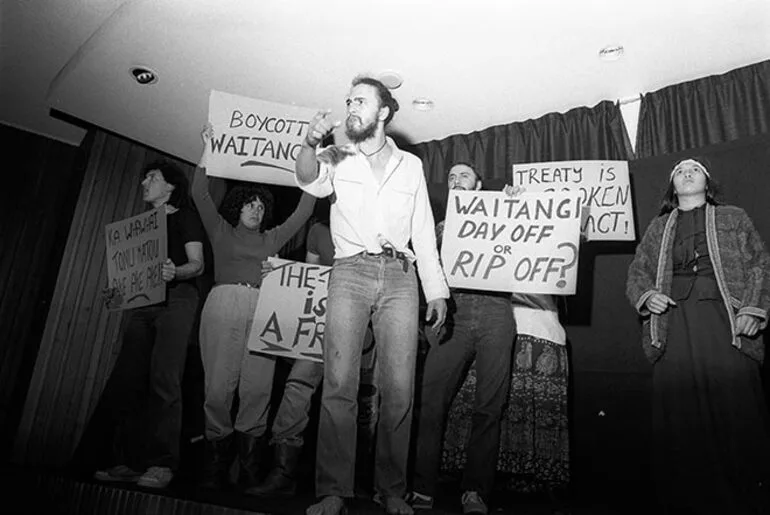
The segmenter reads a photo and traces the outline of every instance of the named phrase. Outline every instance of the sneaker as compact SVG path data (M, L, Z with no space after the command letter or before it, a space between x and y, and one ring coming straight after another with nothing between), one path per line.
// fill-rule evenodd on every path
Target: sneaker
M106 482L136 482L142 474L139 472L132 469L125 465L118 465L105 470L99 470L94 473L94 479Z
M463 493L461 500L464 515L488 515L488 509L478 492L472 491L467 491Z
M423 509L428 510L433 509L434 500L432 496L425 495L415 491L414 491L406 495L406 500L411 506L414 510Z
M164 467L150 467L137 481L137 485L141 487L156 489L162 489L166 488L173 478L173 473L170 468Z

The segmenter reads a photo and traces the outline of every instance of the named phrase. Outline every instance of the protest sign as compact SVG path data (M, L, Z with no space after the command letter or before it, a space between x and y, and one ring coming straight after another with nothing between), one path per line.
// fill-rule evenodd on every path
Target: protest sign
M442 263L450 287L497 291L566 295L575 293L580 235L580 195L575 192L525 193L512 198L503 192L451 190L449 194L441 248Z
M163 302L166 297L166 282L162 280L161 268L167 257L167 229L165 205L150 211L107 225L105 229L107 257L108 282L110 291L107 301L108 308L112 310L129 309Z
M212 90L209 99L209 123L213 126L214 136L209 142L211 153L207 167L207 174L220 177L288 186L295 186L295 162L308 129L309 122L318 110L254 99Z
M319 362L323 361L323 339L325 322L328 282L331 270L329 266L309 264L275 258L268 258L274 269L263 278L258 302L248 342L248 349L257 352Z
M584 161L571 161L549 162L513 165L512 182L513 186L523 186L527 192L556 191L576 191L580 193L583 210L582 230L588 240L611 240L631 241L635 240L634 220L630 190L628 163L624 161Z

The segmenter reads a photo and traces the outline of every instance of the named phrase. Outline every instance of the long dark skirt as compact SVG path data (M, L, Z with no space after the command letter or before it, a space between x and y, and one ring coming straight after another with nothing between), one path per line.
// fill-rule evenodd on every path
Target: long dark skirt
M653 472L659 499L666 513L689 514L770 514L770 423L765 403L759 364L732 346L728 315L721 300L700 298L694 293L686 300L681 300L671 309L669 333L665 353L655 365L653 373Z
M566 486L569 481L569 445L567 389L569 367L566 347L529 335L519 334L516 340L510 392L501 422L501 439L497 465L496 487L509 491L526 492L546 491ZM452 475L461 471L466 459L465 448L470 435L476 378L475 371L472 367L465 381L453 402L448 417L442 456L442 469L445 474Z

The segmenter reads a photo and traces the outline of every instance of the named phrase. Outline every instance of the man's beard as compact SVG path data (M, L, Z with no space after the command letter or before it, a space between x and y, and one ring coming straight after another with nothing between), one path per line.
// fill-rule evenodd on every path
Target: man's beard
M354 143L360 143L374 136L377 128L377 124L376 120L373 120L366 126L360 117L355 117L361 120L361 127L357 128L353 125L352 121L354 117L353 115L347 117L345 132L346 136Z

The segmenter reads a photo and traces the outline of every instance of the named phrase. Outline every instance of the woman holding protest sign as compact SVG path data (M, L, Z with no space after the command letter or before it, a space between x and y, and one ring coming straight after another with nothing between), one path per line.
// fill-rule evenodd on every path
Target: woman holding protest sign
M305 223L312 213L315 201L313 196L303 194L295 211L282 225L269 229L272 213L272 197L266 188L254 185L234 187L228 194L223 203L221 216L210 196L206 172L214 129L208 124L202 132L204 150L193 180L193 197L212 245L215 265L215 284L206 301L201 317L200 336L201 352L205 378L205 398L204 402L206 450L203 487L218 488L225 486L234 443L237 450L241 484L249 488L259 480L259 453L264 446L275 362L273 357L248 351L247 344L262 280L262 263L267 257L275 255ZM239 397L238 409L234 423L231 417L231 407L236 389Z
M161 303L128 310L121 351L84 440L104 439L103 425L115 426L116 436L114 447L118 455L113 458L118 465L95 472L94 479L110 482L134 482L143 487L161 489L169 485L180 462L180 439L182 428L182 382L189 338L193 328L199 300L196 279L204 270L203 242L204 235L200 220L190 204L187 177L176 165L166 160L146 165L141 183L144 201L154 208L164 208L167 219L167 259L161 268L161 277L166 284L166 300ZM105 290L106 304L122 304L119 288Z
M761 333L766 326L770 301L770 256L746 212L737 207L718 204L714 198L714 181L702 160L686 159L673 166L660 215L649 224L628 271L626 295L643 319L642 345L653 366L653 475L660 501L666 513L770 513L770 426L759 369L765 353Z

